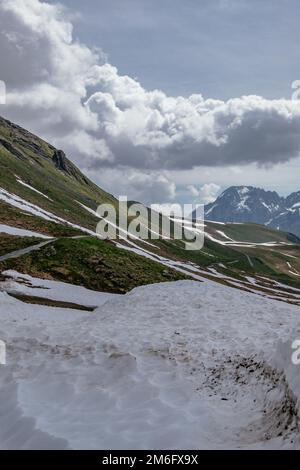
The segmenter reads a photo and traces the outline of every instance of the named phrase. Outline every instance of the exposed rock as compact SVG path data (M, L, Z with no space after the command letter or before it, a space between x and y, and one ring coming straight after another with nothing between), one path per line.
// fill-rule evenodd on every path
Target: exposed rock
M205 219L215 221L229 223L256 223L261 224L290 233L289 238L295 243L299 243L300 241L296 236L300 237L300 191L296 192L285 198L280 196L275 192L249 186L234 186L225 190L216 200L216 201L205 206ZM197 216L194 211L193 216Z
M55 148L54 153L52 159L57 169L61 171L69 176L74 178L80 182L82 183L82 182L88 185L90 184L89 180L76 168L66 156L64 152L61 150L56 150Z
M9 152L16 157L23 160L26 160L26 157L14 146L9 142L6 140L2 138L0 138L0 144Z

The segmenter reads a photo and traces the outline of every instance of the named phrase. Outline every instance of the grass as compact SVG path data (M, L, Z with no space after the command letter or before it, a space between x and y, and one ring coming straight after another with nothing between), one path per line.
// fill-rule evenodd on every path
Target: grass
M222 231L229 237L236 241L243 242L261 243L270 242L288 242L288 234L283 232L274 230L262 225L251 223L246 223L244 224L227 224L223 226L218 225L218 227L213 224L216 229Z
M160 264L130 252L117 248L112 244L92 237L77 239L60 239L44 247L38 251L30 253L19 258L5 261L0 268L5 269L13 269L23 273L38 277L57 280L83 286L99 291L115 293L125 293L138 286L155 283L187 279L187 277Z
M79 236L84 234L79 230L66 225L58 224L41 218L28 213L22 212L18 209L0 200L0 223L6 225L19 228L28 230L50 236L55 237L66 237Z
M17 250L22 249L37 243L41 240L39 239L38 239L30 237L21 237L9 235L1 233L0 234L0 256L2 256L6 254Z
M62 238L82 235L82 232L67 226L53 223L19 210L5 203L0 201L0 223L30 230L60 239L38 252L29 254L17 260L11 260L5 264L27 273L83 285L89 288L111 292L125 292L139 285L168 280L176 280L184 277L170 269L130 252L118 249L112 244L90 237L78 240ZM56 168L52 158L55 150L50 144L20 128L0 118L0 137L12 146L10 152L0 142L0 187L70 222L95 231L98 218L80 206L79 202L93 209L103 202L117 206L117 200L112 196L89 181L75 168L74 176L70 176ZM224 246L206 239L204 248L199 251L186 251L180 241L171 241L162 240L153 242L158 249L148 248L155 253L176 260L194 263L201 267L216 267L220 271L238 278L246 274L262 274L290 284L299 286L300 280L289 273L287 262L291 263L295 270L300 270L300 247L257 247L253 248ZM227 236L236 241L258 243L274 241L281 242L291 241L289 234L255 224L231 224L221 225L207 222L207 231L218 238L217 229L225 232ZM2 254L21 248L34 241L15 237L7 240L2 239ZM17 177L34 188L46 195L49 199L18 183ZM254 266L250 266L247 256L249 255ZM298 259L288 258L289 252ZM160 228L153 226L153 230L157 232Z
M208 267L216 264L229 262L233 260L244 259L244 255L236 251L227 246L220 245L207 239L202 250L194 251L185 250L183 243L179 241L173 242L175 241L161 240L155 243L160 247L159 254L165 256L178 260L188 262L192 262L202 267Z
M9 124L0 117L0 137L11 145L14 150L8 151L0 142L0 187L23 198L28 201L71 222L91 229L95 229L98 219L89 213L77 203L80 202L94 209L103 202L117 205L117 201L114 197L85 178L79 170L74 167L77 177L73 177L56 168L52 158L55 150L52 146L41 139L16 126ZM49 199L18 183L17 177L34 188L46 195ZM17 152L21 157L16 156Z

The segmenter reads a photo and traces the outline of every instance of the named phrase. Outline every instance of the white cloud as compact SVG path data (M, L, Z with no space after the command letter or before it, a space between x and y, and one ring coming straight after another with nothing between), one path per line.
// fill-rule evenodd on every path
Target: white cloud
M199 197L199 190L195 187L197 186L191 185L190 184L187 188L189 192L192 196L196 198L197 197Z
M0 0L0 32L1 79L7 83L7 103L5 114L11 119L29 128L63 149L86 171L95 172L99 168L127 168L135 178L127 180L134 186L133 193L143 192L146 199L155 195L155 188L168 188L165 196L172 200L174 187L162 172L166 170L188 170L199 166L242 165L253 163L264 165L287 161L298 156L300 148L300 107L298 101L282 100L268 100L258 96L245 96L225 101L205 99L200 95L192 95L188 98L168 96L160 90L146 91L136 79L120 75L116 67L106 62L100 50L93 50L74 40L70 14L61 6L35 0ZM141 181L137 175L143 175Z
M207 184L207 183L198 189L195 185L189 185L187 188L192 196L196 199L198 203L205 204L207 204L214 201L216 198L221 188L220 186L214 183L211 183Z

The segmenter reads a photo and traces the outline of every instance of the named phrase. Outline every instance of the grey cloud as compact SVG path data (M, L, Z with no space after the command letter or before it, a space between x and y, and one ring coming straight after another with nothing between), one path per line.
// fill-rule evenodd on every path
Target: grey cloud
M240 165L255 163L259 165L269 165L287 161L298 156L300 148L300 102L288 100L269 100L256 96L246 96L226 101L205 99L200 95L193 95L187 98L168 96L160 90L147 91L137 80L127 76L122 76L114 66L103 62L103 54L73 40L72 25L66 12L60 6L34 0L2 1L0 3L1 44L0 49L3 70L8 89L6 115L37 132L55 144L65 149L84 170L96 171L99 167L137 169L144 174L148 171L157 172L163 170L191 169L199 166ZM150 186L149 191L155 191L155 185Z
M124 170L117 168L112 169L106 168L98 172L91 174L96 180L100 186L112 192L117 196L127 196L129 200L133 200L142 202L148 205L155 203L159 204L172 202L175 198L176 194L176 186L172 179L167 174L163 174L160 172L146 172L129 169L124 171Z

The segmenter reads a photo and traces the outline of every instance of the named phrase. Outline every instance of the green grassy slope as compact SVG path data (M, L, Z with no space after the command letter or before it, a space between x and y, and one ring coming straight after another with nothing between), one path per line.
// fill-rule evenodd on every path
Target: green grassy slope
M65 169L58 169L55 162L56 150L51 145L0 117L0 187L56 215L73 223L95 230L97 220L77 203L79 202L95 209L100 203L109 202L117 206L117 201L113 196L102 190L84 176L68 159L64 158ZM18 178L42 193L49 199L24 186L17 181Z
M271 242L279 242L296 241L296 237L293 238L291 234L275 230L262 225L250 223L240 224L228 224L224 225L216 224L210 222L206 222L210 233L218 231L218 230L223 232L230 238L238 242L264 243Z
M8 253L25 248L32 245L39 243L41 240L36 238L30 237L21 237L4 234L0 234L0 257Z
M77 239L60 239L44 247L40 251L30 253L20 258L6 261L1 264L2 269L12 269L41 278L53 279L87 287L94 290L116 293L124 293L138 286L151 283L165 282L183 279L187 277L158 263L116 247L111 243L100 240L94 237L88 237Z

